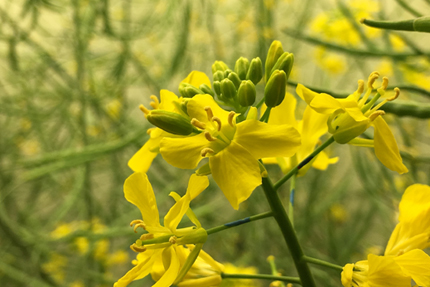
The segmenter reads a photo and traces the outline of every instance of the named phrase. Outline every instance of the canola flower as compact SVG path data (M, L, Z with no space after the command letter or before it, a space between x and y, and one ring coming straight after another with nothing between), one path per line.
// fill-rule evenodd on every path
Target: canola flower
M430 247L429 239L430 237L429 219L430 207L430 187L426 185L416 184L407 188L399 205L400 212L399 221L390 238L386 248L384 256L379 256L370 254L367 260L345 265L341 277L342 284L346 287L368 287L390 286L407 287L411 286L411 278L419 286L430 286L430 256L420 249Z
M188 114L192 119L191 123L202 132L194 136L179 138L162 138L160 145L160 152L165 160L173 166L184 169L195 169L203 158L208 157L210 172L220 188L233 207L238 210L240 203L247 199L255 188L261 184L261 171L258 159L268 157L288 157L294 155L300 145L300 136L296 129L288 125L271 125L249 118L239 123L235 123L237 115L234 111L229 112L222 109L210 95L197 95L188 101L187 107Z
M395 100L400 95L400 90L395 88L395 95L391 98L385 99L380 103L375 105L376 101L385 94L388 84L388 78L384 77L383 82L381 87L377 89L377 94L368 101L373 89L373 85L375 81L379 76L379 72L373 72L369 77L365 94L361 97L364 90L364 80L358 80L358 89L352 94L345 99L337 99L327 94L314 92L300 84L297 87L296 92L310 107L320 114L329 115L327 123L328 130L333 136L335 141L341 144L347 143L360 146L370 147L374 147L375 153L378 159L388 168L401 174L408 171L402 160L396 141L388 125L381 116L386 112L379 110L386 102ZM366 140L357 137L367 130L370 126L374 126L374 140Z
M136 232L138 228L142 228L147 231L133 244L130 247L133 251L138 252L137 259L138 264L134 267L115 283L114 287L121 287L126 286L134 280L140 279L150 274L154 267L161 262L166 270L165 272L153 286L159 287L172 285L176 281L180 281L187 272L196 256L200 250L208 235L189 207L191 200L201 193L209 184L207 177L192 175L189 181L187 192L182 198L175 192L169 193L176 201L164 218L164 226L160 225L159 214L153 189L145 173L134 173L125 181L124 188L124 194L126 199L131 203L138 207L141 212L142 220L133 220L130 224ZM188 256L189 261L181 264L178 248L184 244L195 244L193 256ZM195 226L177 229L178 224L186 213Z

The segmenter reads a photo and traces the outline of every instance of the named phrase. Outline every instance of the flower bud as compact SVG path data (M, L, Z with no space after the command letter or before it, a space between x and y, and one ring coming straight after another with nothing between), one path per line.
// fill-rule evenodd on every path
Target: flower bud
M257 58L252 59L246 77L247 80L251 80L252 81L254 85L257 85L259 83L263 76L263 69L261 60L258 56Z
M215 95L213 90L207 85L205 84L201 84L199 87L199 88L203 93L211 95L213 97Z
M229 74L234 71L231 71L233 70L228 69L224 71L224 78L228 78Z
M221 95L221 85L220 81L214 81L213 85L214 87L214 89L217 95Z
M152 124L169 133L180 135L189 135L195 131L195 127L191 124L190 120L184 117L177 113L160 110L152 110L146 117L148 121Z
M192 85L188 83L181 83L179 87L179 91L182 97L187 98L191 98L198 94L204 94L201 90Z
M251 105L255 103L256 95L256 91L255 86L252 81L248 80L246 80L241 83L237 93L240 105L244 107L252 106Z
M237 89L238 89L241 83L241 81L239 77L235 72L231 72L228 76L228 80L229 78L234 84L236 88Z
M241 80L245 80L249 67L249 61L247 58L241 57L236 61L236 62L234 70Z
M213 65L212 66L212 72L214 75L216 71L224 71L229 68L228 67L223 61L215 61Z
M225 78L224 75L224 71L216 71L213 75L213 79L214 81L218 81L220 82Z
M228 79L224 79L221 83L221 89L222 97L229 99L233 99L236 96L237 92L236 88L232 81Z
M283 70L285 73L287 77L287 81L291 72L294 61L294 56L292 53L284 52L279 58L273 67L271 73L272 73L276 70Z
M275 107L279 105L283 100L285 96L286 89L287 79L286 75L284 71L276 70L272 73L272 74L267 83L265 87L265 104L269 107Z
M270 78L271 72L273 67L277 61L279 57L284 53L282 45L280 41L273 41L268 51L265 64L265 77L266 83Z

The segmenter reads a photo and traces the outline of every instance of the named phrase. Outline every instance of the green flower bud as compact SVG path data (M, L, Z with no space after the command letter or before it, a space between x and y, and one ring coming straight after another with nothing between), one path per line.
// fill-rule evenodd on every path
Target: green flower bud
M241 80L245 80L249 67L249 61L247 58L241 57L236 61L236 62L234 70Z
M204 94L203 91L188 83L181 83L179 87L179 91L182 97L187 98L191 98L195 96L197 94Z
M219 81L215 81L213 84L214 88L215 91L218 96L222 95L221 94L221 83Z
M222 61L215 61L213 65L212 66L212 72L214 75L216 71L224 71L228 69L228 66Z
M250 106L255 103L256 95L256 91L255 86L252 81L248 80L244 81L243 80L238 90L238 97L240 105L246 107Z
M257 58L252 59L246 78L247 80L251 80L256 86L259 83L263 76L263 68L261 60L258 56Z
M234 84L236 88L237 89L238 89L241 83L241 81L239 77L235 72L231 72L228 76L228 80L229 78Z
M199 86L199 88L203 93L208 94L212 96L214 96L215 95L213 90L207 85L205 84L203 84Z
M294 60L294 56L292 53L284 52L279 58L273 67L271 73L272 73L276 70L282 70L286 73L287 79L288 80L290 74L293 66Z
M269 80L273 66L274 66L278 59L283 53L283 49L282 45L280 41L273 41L268 51L268 52L265 64L265 78L266 82Z
M285 96L286 89L287 79L286 75L284 71L276 70L272 73L272 74L267 83L265 87L265 102L268 107L275 107L279 105L283 100Z
M232 99L236 96L237 92L237 90L235 86L232 81L228 79L224 79L221 83L221 92L223 97L228 99Z
M218 81L220 82L225 78L224 75L224 71L216 71L213 75L213 79L214 81Z
M169 133L180 135L189 135L195 131L196 131L195 127L191 124L191 120L177 113L161 110L152 110L146 117L148 121L152 124Z
M224 78L228 78L229 74L233 72L232 70L228 69L224 71Z

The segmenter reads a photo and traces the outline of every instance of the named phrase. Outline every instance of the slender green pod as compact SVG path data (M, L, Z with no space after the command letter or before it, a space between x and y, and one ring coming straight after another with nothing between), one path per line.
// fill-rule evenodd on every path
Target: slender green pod
M398 21L379 21L364 19L364 18L360 20L361 23L371 27L390 30L407 31L425 32L430 33L430 19L429 15L424 17L421 17L414 19Z

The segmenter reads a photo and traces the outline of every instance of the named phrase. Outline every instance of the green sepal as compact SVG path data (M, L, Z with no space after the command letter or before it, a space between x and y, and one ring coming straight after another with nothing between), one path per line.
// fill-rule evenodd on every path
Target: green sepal
M331 129L335 129L333 136L336 142L340 144L345 144L349 142L366 131L369 126L369 121L367 120L362 121L358 122L353 119L352 117L347 114L342 114L339 119L335 120L334 123L339 123ZM333 126L333 123L327 123Z
M181 269L178 274L173 284L173 285L177 285L178 283L182 281L182 280L191 268L195 261L196 261L201 250L203 245L203 243L198 243L200 244L196 244L192 251L190 253Z
M190 119L183 116L177 113L161 110L152 110L146 117L149 122L155 126L169 133L180 135L189 135L194 132L197 132L196 128L192 125Z
M275 107L282 103L283 99L284 99L286 90L287 78L285 72L281 70L275 70L272 74L270 78L265 87L265 104L269 107Z
M284 53L282 45L283 44L279 41L273 41L268 51L265 64L265 77L266 83L270 78L271 72L273 67L277 61L280 56Z
M247 59L248 58L240 57L236 62L234 70L241 80L245 80L249 67L249 60Z
M256 97L256 90L255 86L252 81L248 80L246 80L241 82L240 86L237 93L239 102L241 106L246 107L253 105L255 101Z
M254 85L257 85L259 83L263 76L263 68L261 60L258 56L257 58L252 59L246 76L246 79L252 81Z
M189 244L205 243L207 239L207 235L208 237L206 230L202 228L198 228L194 230L190 232L189 232L183 236L176 239L176 242L178 245Z

